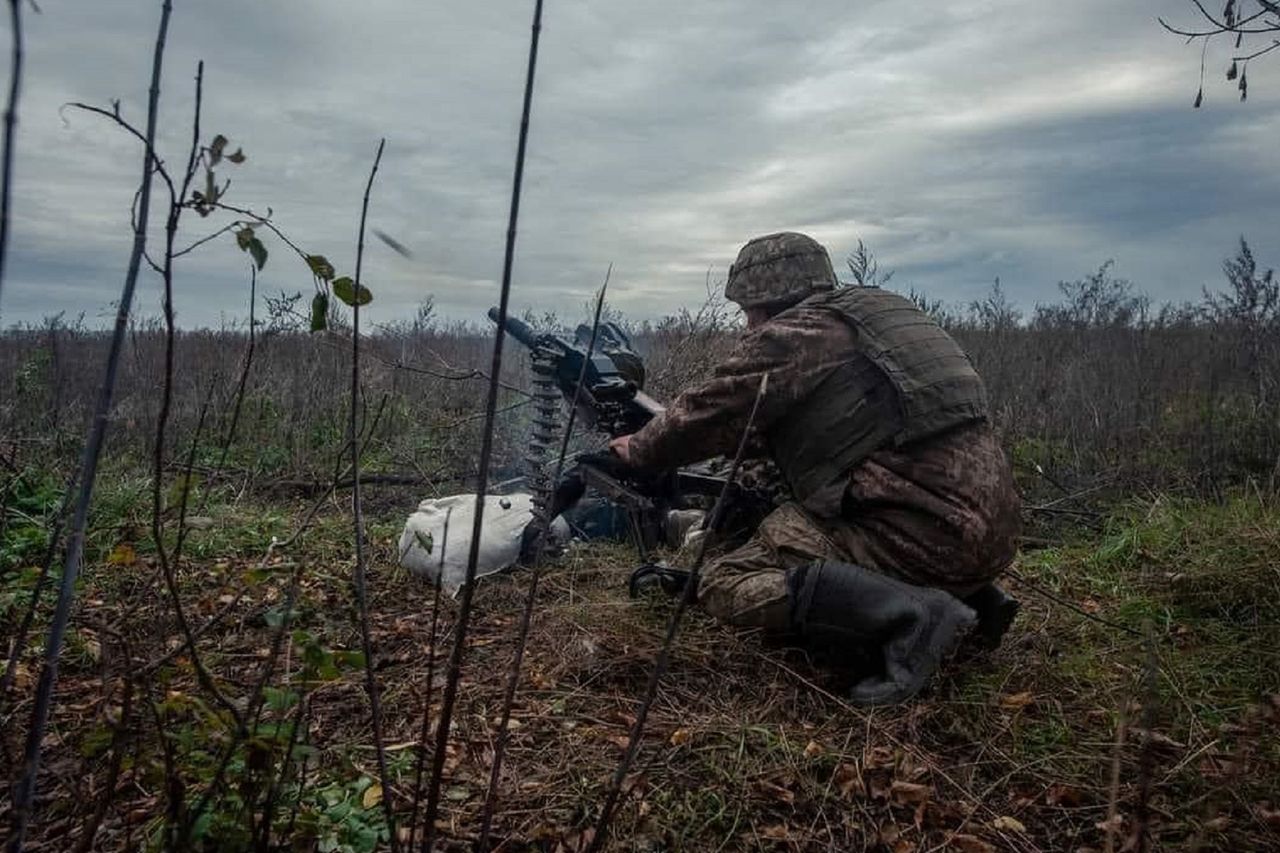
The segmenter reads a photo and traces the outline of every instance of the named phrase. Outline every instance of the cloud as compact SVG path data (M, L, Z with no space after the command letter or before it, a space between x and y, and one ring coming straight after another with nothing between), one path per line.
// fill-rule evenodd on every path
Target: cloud
M1148 7L1093 0L1031 8L1014 0L934 4L664 0L620 6L564 1L546 6L517 253L514 304L577 315L612 263L611 302L636 317L654 317L702 300L705 278L721 274L746 238L783 227L807 230L827 243L837 263L864 238L899 281L951 302L976 298L999 276L1008 294L1025 304L1052 298L1057 280L1080 277L1107 259L1157 299L1194 298L1242 233L1256 242L1262 263L1272 263L1264 232L1280 215L1280 92L1258 77L1249 103L1210 85L1205 109L1192 111L1200 53L1159 30ZM497 294L532 4L502 0L487 3L317 0L303 5L229 1L176 6L166 61L161 147L171 163L181 163L189 140L194 67L206 60L203 135L223 132L250 157L232 176L231 201L272 211L288 235L351 271L360 197L378 138L389 142L371 205L371 222L414 250L408 261L375 242L367 247L365 278L376 292L370 320L393 321L430 294L447 317L480 319ZM102 0L28 17L28 63L18 151L13 252L0 308L2 322L32 321L59 309L96 315L118 295L130 239L128 212L142 164L136 144L98 118L59 108L68 99L103 104L119 97L124 114L141 123L159 3ZM198 326L245 313L247 262L227 236L181 261L177 299L182 322ZM259 284L265 291L310 289L304 266L270 238L271 258ZM155 313L159 292L152 276L140 290L139 312ZM192 240L219 223L187 217ZM1209 69L1226 63L1211 50Z

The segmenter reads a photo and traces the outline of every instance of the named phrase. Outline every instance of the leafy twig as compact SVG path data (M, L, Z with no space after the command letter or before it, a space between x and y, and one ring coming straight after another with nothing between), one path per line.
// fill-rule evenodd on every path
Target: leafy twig
M164 503L163 488L165 443L168 419L172 405L176 335L173 305L173 248L180 221L181 208L180 199L184 196L194 170L195 152L198 147L199 126L202 95L203 63L199 63L197 72L192 152L183 181L182 190L172 197L166 224L166 240L163 264L163 290L162 309L165 326L164 374L162 383L160 408L157 418L153 448L152 505L151 530L161 570L179 628L186 640L185 644L198 680L214 699L239 725L242 721L234 704L222 694L201 661L182 603L177 584L175 564L180 560L181 525L178 532L179 542L171 555L164 542Z

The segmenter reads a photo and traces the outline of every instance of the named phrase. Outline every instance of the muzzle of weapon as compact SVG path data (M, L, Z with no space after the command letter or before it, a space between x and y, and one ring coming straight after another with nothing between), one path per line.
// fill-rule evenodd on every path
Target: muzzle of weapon
M504 325L506 332L512 336L526 347L532 350L536 345L538 334L527 324L515 317L508 315ZM493 322L498 323L500 316L499 308L495 306L489 309L488 316Z

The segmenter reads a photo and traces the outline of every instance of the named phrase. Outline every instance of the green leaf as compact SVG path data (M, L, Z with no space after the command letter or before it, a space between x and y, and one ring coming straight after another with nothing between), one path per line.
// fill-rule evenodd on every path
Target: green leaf
M243 582L248 586L252 587L257 586L264 582L270 577L271 573L265 569L256 568L247 570L243 573L242 578Z
M227 156L227 160L236 165L242 164L247 159L241 148L237 148L235 152Z
M378 835L377 830L369 826L365 825L355 831L354 847L358 853L372 853L377 849Z
M325 281L330 281L333 279L335 272L333 265L322 255L307 255L306 262L315 276Z
M326 816L336 823L341 823L354 811L354 807L351 803L345 802L339 802L326 810Z
M415 529L414 536L417 543L429 556L433 550L433 535L429 532L424 533Z
M185 492L188 496L199 484L200 480L199 476L193 473L188 477L185 473L175 478L168 491L166 499L166 507L179 507Z
M263 614L264 621L269 628L279 628L284 624L289 615L288 611L283 605L266 610Z
M295 706L300 699L299 694L294 691L265 686L263 694L268 708L277 711L286 710Z
M361 669L365 668L365 657L362 651L339 651L334 653L335 660L341 665Z
M261 271L265 265L268 253L265 247L260 240L255 237L249 241L248 249L259 271Z
M364 305L372 301L372 292L362 284L357 284L347 275L332 281L333 293L341 300L349 306Z
M323 293L316 293L312 301L311 310L310 331L314 332L318 331L322 331L326 328L327 324L328 296Z
M242 251L247 250L250 243L255 236L253 227L246 227L236 232L236 236L237 244Z
M204 809L194 823L191 832L191 836L193 840L202 840L208 837L213 819L213 812Z
M221 134L217 134L214 138L210 145L209 149L211 165L215 165L221 160L223 151L229 140Z

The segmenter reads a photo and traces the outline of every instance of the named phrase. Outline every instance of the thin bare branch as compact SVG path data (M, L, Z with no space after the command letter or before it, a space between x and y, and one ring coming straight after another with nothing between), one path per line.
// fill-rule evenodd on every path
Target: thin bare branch
M469 546L468 561L443 699L424 820L425 824L422 850L432 850L436 831L435 822L439 807L439 797L447 745L476 584L476 573L482 529L485 497L492 453L496 408L509 303L521 190L543 7L542 0L535 0L535 4L508 223L500 298L491 365L485 423L480 458L474 521Z
M1270 46L1261 49L1251 54L1233 57L1233 61L1240 62L1246 62L1270 52L1280 47L1280 40L1274 40Z
M106 117L143 144L148 163L146 168L160 175L171 195L176 196L177 190L162 160L154 149L154 138L149 139L149 134L136 128L120 115L118 101L114 105L113 111L80 102L70 102L69 106ZM140 212L138 222L145 220L145 211L141 211L141 193L138 194ZM150 182L150 175L148 175L148 187ZM149 126L151 120L149 115L148 120ZM135 230L139 226L135 222ZM142 252L145 254L145 245Z
M225 465L230 448L234 441L242 410L245 393L255 351L256 337L256 280L257 264L250 261L249 266L251 277L249 308L248 342L242 361L240 377L238 383L230 422L211 476L216 477ZM205 501L209 497L206 492Z
M392 851L399 851L399 840L396 832L392 793L387 769L382 717L370 629L360 482L360 446L358 424L358 403L360 395L359 368L359 333L361 276L366 223L371 189L379 167L385 144L385 138L379 144L363 197L355 267L356 295L353 306L351 387L349 433L353 487L352 502L355 542L354 584L357 602L362 649L364 657L365 687L368 695L379 776L384 791L382 803L390 833Z
M626 776L638 752L639 744L649 712L656 697L660 681L668 666L671 652L683 615L695 598L702 566L711 534L719 525L728 502L727 497L733 485L752 432L760 404L767 392L768 378L767 372L762 379L754 402L741 436L735 456L715 505L703 525L703 534L699 539L695 558L681 596L670 620L663 645L659 652L643 697L638 704L627 747L610 784L587 853L595 853L603 848L611 820Z
M541 562L543 543L553 519L535 517L533 523L537 525L533 550L533 564L528 588L522 611L516 648L505 692L496 744L490 770L490 780L482 813L481 826L476 848L483 853L487 850L494 812L496 806L501 771L509 738L509 723L521 672L541 570ZM575 417L588 367L593 354L612 265L609 266L603 285L598 293L586 355L579 372L551 483L558 484L563 473L565 460L575 424Z
M173 258L181 257L221 236L233 230L238 229L243 227L245 223L241 220L236 220L199 239L182 249L174 252Z
M120 300L104 377L81 461L81 480L56 609L45 646L46 652L26 742L23 773L13 790L12 831L7 849L11 853L19 853L23 848L34 802L43 739L50 713L58 666L83 557L84 540L100 455L106 435L122 349L145 245L157 119L165 44L172 7L171 0L163 0L158 33L154 48L144 147L144 161L139 209L140 215Z
M423 768L426 762L426 744L430 730L429 722L434 683L438 630L438 622L442 590L441 584L437 583L434 590L430 624L427 668L423 704L422 721L417 751L413 797L408 830L408 846L412 849L415 837L416 824L421 802ZM442 530L439 563L442 577L448 540L449 524L453 508L449 507L446 512Z
M0 154L0 223L0 297L3 292L4 275L6 267L11 205L12 168L14 156L14 142L20 93L24 51L21 15L21 0L9 0L12 38L10 86L4 118L3 150Z

